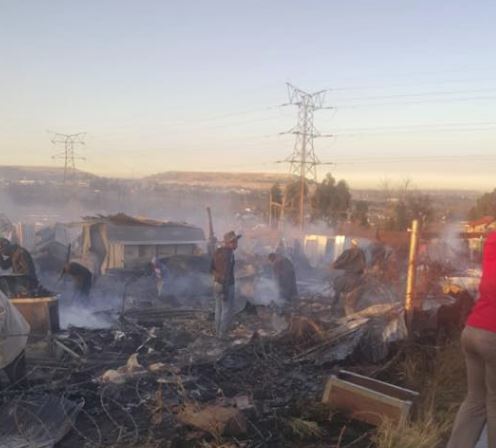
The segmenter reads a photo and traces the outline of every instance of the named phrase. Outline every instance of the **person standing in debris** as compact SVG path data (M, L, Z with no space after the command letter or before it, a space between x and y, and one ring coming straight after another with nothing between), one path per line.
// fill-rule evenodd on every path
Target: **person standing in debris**
M359 296L361 283L366 266L366 258L364 252L359 246L357 240L351 239L351 248L344 251L335 261L332 266L335 269L344 270L344 274L337 278L334 282L334 288L335 292L334 301L339 302L343 297L344 301L344 306L346 314L355 312L355 306Z
M484 247L482 265L482 276L479 288L479 298L467 320L466 325L462 333L461 342L465 358L467 377L467 395L457 414L447 448L474 448L479 440L483 427L487 423L488 442L487 447L496 447L496 302L496 232L491 232L487 238Z
M79 263L75 262L68 262L64 267L62 272L62 276L67 274L73 279L74 287L75 297L84 301L88 301L92 285L92 273L86 267Z
M1 290L0 293L0 367L6 374L12 384L22 385L25 381L26 372L25 355L25 349L30 331L30 327L22 315Z
M274 278L278 286L279 298L287 302L291 301L298 295L294 267L291 261L286 257L282 255L274 253L270 253L268 257L269 261L271 264Z
M212 259L211 270L213 274L214 280L215 310L215 330L219 338L225 338L230 326L234 307L235 289L234 267L235 263L234 252L238 246L238 241L242 235L237 235L233 230L224 235L224 242L223 246L215 250Z
M169 271L167 267L167 259L160 259L157 257L153 257L150 264L150 268L153 276L155 280L157 295L160 298L165 291L164 287L170 276Z
M29 252L20 246L4 238L0 238L0 268L5 269L3 270L11 269L13 274L24 275L28 278L29 284L29 288L35 288L39 285L33 260Z
M379 230L376 233L376 240L371 244L369 249L370 255L370 270L374 272L383 272L387 257L387 253L385 245L382 241L380 235Z

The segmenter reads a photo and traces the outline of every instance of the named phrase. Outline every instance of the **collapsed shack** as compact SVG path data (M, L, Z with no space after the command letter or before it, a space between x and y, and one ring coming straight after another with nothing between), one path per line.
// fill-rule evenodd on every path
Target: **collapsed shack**
M86 217L83 223L82 244L82 255L83 259L91 256L97 265L95 270L98 274L102 274L112 269L132 269L141 268L148 263L155 257L160 258L178 255L194 255L199 252L205 252L206 246L205 236L202 229L185 223L165 222L132 217L120 213L115 215L91 217Z

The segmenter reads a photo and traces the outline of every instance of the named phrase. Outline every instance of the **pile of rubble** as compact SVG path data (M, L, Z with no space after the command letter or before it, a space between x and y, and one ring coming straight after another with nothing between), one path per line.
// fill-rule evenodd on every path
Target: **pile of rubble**
M292 312L283 316L267 307L248 306L238 317L229 341L219 341L212 333L213 317L208 309L158 308L128 311L111 329L93 330L73 327L51 338L50 354L28 353L30 361L29 388L21 390L11 387L0 392L4 404L0 411L0 445L12 448L34 447L119 446L160 446L169 447L220 446L245 447L328 446L340 440L341 446L366 447L366 430L355 424L349 427L320 403L326 380L336 366L366 360L376 362L387 357L391 342L404 338L406 331L401 307L394 305L377 305L345 318L333 319L328 299L313 297L299 302Z

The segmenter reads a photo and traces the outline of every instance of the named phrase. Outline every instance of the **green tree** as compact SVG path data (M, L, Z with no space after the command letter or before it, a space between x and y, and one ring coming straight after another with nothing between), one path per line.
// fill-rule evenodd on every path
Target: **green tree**
M496 216L496 188L492 192L486 193L476 200L476 205L469 211L469 219L478 219L484 216Z
M331 174L327 174L321 183L317 185L316 191L312 198L312 220L324 220L328 225L334 225L340 221L345 220L351 203L351 195L347 183L343 180L336 182Z

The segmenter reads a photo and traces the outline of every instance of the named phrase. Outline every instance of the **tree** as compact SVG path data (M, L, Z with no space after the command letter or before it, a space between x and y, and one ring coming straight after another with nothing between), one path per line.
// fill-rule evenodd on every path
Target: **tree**
M364 227L369 227L368 214L369 207L367 201L360 200L355 202L353 206L353 210L351 214L351 221L359 224Z
M426 194L417 193L413 193L408 195L406 201L407 211L409 214L410 221L414 219L419 220L420 224L424 225L433 221L434 215L434 209L432 204L432 200L430 196Z
M298 222L299 218L301 186L300 180L299 179L287 184L285 192L285 198L284 211L286 217L295 224L299 223ZM309 193L309 187L308 182L305 182L304 191L304 201L306 201Z
M345 220L351 203L351 194L348 185L344 180L340 180L337 184L335 180L331 174L327 174L321 183L317 185L316 191L312 198L312 220L324 220L328 225L334 225L340 221Z
M469 211L469 218L473 220L481 218L484 216L491 216L496 217L496 188L490 193L486 193L476 200L476 205Z
M394 202L390 210L389 215L386 221L386 228L390 230L395 230L402 231L407 230L410 225L412 220L417 219L422 226L432 221L434 216L434 211L430 196L416 192L404 192L401 198Z

